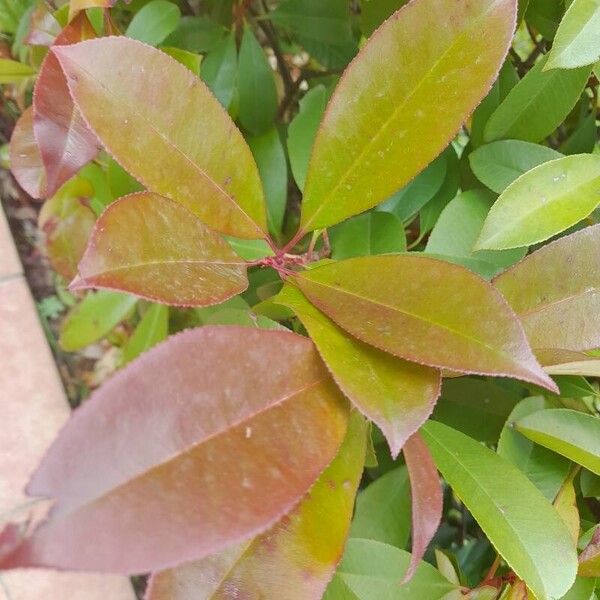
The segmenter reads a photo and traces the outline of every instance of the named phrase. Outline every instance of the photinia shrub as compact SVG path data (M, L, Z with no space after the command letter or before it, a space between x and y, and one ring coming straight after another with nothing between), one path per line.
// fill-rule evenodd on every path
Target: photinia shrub
M62 323L61 347L75 351L103 337L126 319L136 324L122 345L122 368L77 409L41 462L26 491L53 502L42 520L7 525L0 535L0 569L31 567L151 575L146 600L223 598L319 600L592 598L600 568L600 418L598 413L600 248L600 159L596 135L598 81L591 71L600 54L600 6L596 0L575 0L549 14L545 2L506 0L365 0L353 22L346 1L211 2L206 12L181 15L177 4L158 0L133 9L98 0L72 0L68 10L23 17L31 23L30 44L50 46L39 66L31 106L22 113L11 139L11 170L19 183L33 198L48 198L39 217L49 258L81 300ZM299 75L290 70L281 42L289 54L313 56ZM32 78L24 61L11 80ZM263 45L279 67L276 80Z

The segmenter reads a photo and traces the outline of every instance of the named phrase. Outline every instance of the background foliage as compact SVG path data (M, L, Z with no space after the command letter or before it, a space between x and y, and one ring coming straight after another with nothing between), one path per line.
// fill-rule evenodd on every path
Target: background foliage
M598 290L600 286L600 148L597 131L600 42L599 0L416 0L384 24L405 3L401 0L160 0L47 2L0 0L2 118L17 124L3 159L24 191L43 202L39 214L44 250L56 273L56 293L45 306L60 323L57 352L78 352L100 342L115 375L78 410L31 481L28 493L57 499L47 523L26 533L9 524L0 536L0 567L41 566L138 574L153 571L147 600L200 598L453 599L593 599L600 570L600 463Z

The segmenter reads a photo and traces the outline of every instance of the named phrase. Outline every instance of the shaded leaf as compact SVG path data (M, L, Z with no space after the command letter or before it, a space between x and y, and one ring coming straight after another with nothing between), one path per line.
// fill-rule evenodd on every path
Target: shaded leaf
M156 574L152 578L145 600L189 600L228 599L235 595L274 600L284 597L290 600L320 600L343 550L352 515L354 499L364 463L366 434L364 420L356 412L349 423L346 436L338 454L298 506L268 531L249 542L242 543L201 561Z
M360 17L361 29L364 35L368 37L388 18L401 7L406 4L407 0L362 0L360 5L361 7Z
M374 540L404 549L408 542L411 524L410 517L410 488L407 469L404 465L392 469L377 479L359 492L356 502L356 508L351 529L351 537Z
M131 38L155 46L164 41L176 28L181 14L177 5L165 0L153 0L146 4L138 11L134 15L126 31L126 35Z
M586 117L581 119L579 123L568 138L559 146L559 150L563 153L569 155L574 154L589 153L593 152L597 138L596 116L592 110Z
M402 252L406 251L406 238L404 228L401 221L392 213L371 211L348 220L332 228L329 233L332 251L332 258L337 260L355 257Z
M501 140L484 145L472 152L469 156L469 163L474 174L481 182L499 195L512 183L522 175L540 164L563 157L560 153L546 146L517 140Z
M75 107L68 88L65 76L55 55L51 51L43 61L34 91L33 106L35 136L46 173L46 187L45 194L52 195L98 153L99 143L95 135L90 131L79 110ZM83 11L61 32L54 42L55 46L71 45L84 40L96 37L94 29Z
M518 139L531 142L538 142L553 132L575 106L587 81L591 67L584 67L579 69L544 71L546 59L541 59L511 91L489 119L484 132L484 141L489 142L499 139Z
M473 515L479 525L497 550L519 577L525 581L539 600L548 600L561 596L568 591L575 579L577 555L566 526L550 503L518 469L484 446L462 434L440 423L430 421L421 430L438 468L448 483Z
M17 61L5 58L0 58L0 84L14 83L18 83L36 74L36 71L31 66Z
M446 256L469 258L472 262L466 265L485 278L490 278L524 257L526 250L522 249L503 251L473 251L474 244L480 234L483 224L495 198L493 194L483 190L471 190L462 193L457 196L445 207L431 233L425 248L425 253Z
M250 27L245 26L239 53L238 70L239 108L239 119L244 128L254 134L260 134L271 126L276 115L278 102L274 74L263 50Z
M135 330L127 342L123 349L123 362L124 364L129 362L160 342L166 339L168 335L168 323L169 311L168 307L158 304L152 304L148 309L140 321Z
M96 219L95 215L87 203L95 192L89 182L81 177L77 177L68 182L51 198L45 202L40 212L37 225L44 234L45 249L54 269L65 279L70 280L77 275L77 266L85 250L88 240Z
M561 232L585 218L600 204L600 155L581 154L557 159L540 165L529 171L508 186L493 206L486 220L476 245L477 249L502 249L526 246L541 242Z
M600 577L600 529L597 528L594 533L592 538L579 557L579 567L578 574L584 577Z
M304 187L309 163L315 138L328 101L332 91L323 85L317 85L306 93L299 103L299 110L289 125L287 145L291 169L295 180L301 191Z
M305 232L334 224L380 203L406 184L439 154L488 90L497 74L511 38L514 21L515 2L482 0L460 5L450 0L421 0L407 5L386 22L369 40L343 76L330 102L316 139L309 169L302 208L301 229ZM438 97L445 97L444 120L438 120ZM447 27L432 29L431 22L440 19ZM387 56L382 70L381 56Z
M116 374L78 410L50 449L28 486L28 494L55 498L52 514L26 541L0 562L3 568L31 565L122 573L136 573L168 568L218 552L232 544L264 532L298 503L336 454L346 432L348 409L321 363L310 341L290 332L211 326L183 332L149 351ZM149 534L161 544L148 543Z
M61 325L59 343L62 349L69 352L77 351L103 338L130 313L137 301L135 297L127 294L105 291L100 291L96 293L89 293L76 307L71 310Z
M32 198L39 199L45 195L46 181L44 167L33 129L33 110L30 106L24 111L14 127L10 142L10 160L11 172L19 184Z
M189 16L185 15L180 19L176 28L170 36L165 40L165 44L195 53L203 53L212 51L222 38L224 30L221 25L205 15L195 16Z
M342 562L322 600L397 600L442 600L448 594L458 588L449 582L431 564L421 562L412 580L405 584L401 583L402 574L405 573L410 561L410 553L378 541L358 539L349 539Z
M520 318L532 347L538 349L588 350L600 347L600 324L589 316L596 313L600 297L600 266L598 262L600 254L600 225L595 225L564 237L541 248L495 279L493 283L504 295ZM577 362L584 357L578 355L561 359L560 363ZM549 356L543 364L559 364Z
M600 59L600 39L598 35L600 28L600 3L596 0L573 0L566 12L558 28L545 69L572 69L587 65L591 65Z
M486 282L464 268L427 257L408 255L384 255L351 259L322 266L299 274L295 279L306 296L339 325L361 340L407 360L458 371L515 377L536 383L549 389L556 389L555 385L542 371L533 356L519 322L502 297Z
M486 381L467 377L452 379L447 379L443 381L442 391L433 413L432 418L461 431L471 437L487 443L496 443L508 416L520 398L519 394L512 391L491 380Z
M287 163L283 146L276 127L273 127L262 134L249 137L247 141L257 164L263 185L267 206L267 220L270 233L276 238L280 237L286 208L288 183L288 176Z
M218 43L205 57L201 66L200 76L214 95L224 108L228 109L232 102L237 81L238 65L237 49L235 39L235 34L232 32Z
M537 412L520 419L515 425L518 431L529 439L574 461L597 475L600 475L600 421L597 417L573 410L567 409L551 409Z
M429 545L436 533L442 518L443 498L441 485L436 468L427 446L417 432L408 439L403 448L403 453L406 463L410 479L412 506L412 538L411 559L403 581L405 583L411 580Z
M286 285L273 301L292 309L306 328L339 387L358 409L381 428L388 441L393 458L397 457L405 441L414 434L431 413L439 392L441 380L439 371L426 367L406 362L351 337L326 316L310 304L301 292L292 285Z
M142 43L122 37L109 37L53 49L65 72L76 104L98 137L115 158L150 190L177 201L199 216L204 223L218 231L243 238L264 238L266 227L265 208L259 175L250 151L229 117L203 84L189 70L167 55ZM157 86L156 80L167 80L169 85Z
M574 584L567 594L561 600L596 600L595 590L596 588L596 583L595 579L590 579L583 577L577 577L577 578Z
M79 277L72 286L76 289L93 287L125 291L147 299L177 306L202 306L216 304L244 291L248 285L245 264L220 236L207 227L182 205L152 193L140 192L125 197L111 204L98 220L92 234L86 251L79 265Z
M524 399L517 405L508 417L499 439L497 449L498 454L518 467L549 501L554 501L568 474L570 462L557 454L531 442L515 428L515 423L528 415L553 406L549 401L540 396L536 396Z

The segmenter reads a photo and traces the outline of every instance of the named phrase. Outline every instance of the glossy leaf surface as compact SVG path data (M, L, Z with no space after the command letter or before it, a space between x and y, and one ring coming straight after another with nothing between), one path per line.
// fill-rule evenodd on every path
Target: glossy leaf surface
M600 156L586 154L565 157L542 164L526 173L509 185L493 206L485 222L476 246L479 249L505 249L531 245L545 240L563 231L588 216L600 203Z
M479 180L493 191L500 194L514 181L526 172L543 163L562 157L562 154L548 147L518 140L501 140L481 146L469 155L469 163L473 172Z
M177 26L180 16L180 11L176 4L162 0L152 0L136 12L127 29L126 35L131 38L155 46L164 41L167 36L173 32Z
M406 251L406 237L402 222L392 213L372 211L352 218L332 228L329 233L332 251L332 258L339 260L353 257L402 252Z
M594 416L570 409L553 409L540 411L520 419L516 424L517 430L533 441L570 459L596 474L600 476L600 419Z
M421 562L412 580L405 584L401 583L402 574L406 572L410 559L408 552L380 542L358 538L349 540L341 565L322 600L413 600L441 600L458 588L443 577L439 571L427 563Z
M354 538L361 538L379 541L400 548L405 548L408 542L411 527L410 516L411 499L408 472L405 466L400 466L389 471L371 483L364 489L360 491L357 497L355 514L352 523L350 535Z
M216 304L243 291L247 287L246 268L244 263L220 236L207 227L182 205L152 193L141 192L124 197L110 205L99 219L93 231L86 251L79 265L79 277L72 286L78 289L94 287L124 291L155 301L178 306L202 306Z
M306 328L339 387L358 409L381 428L388 441L393 457L397 457L406 440L425 422L432 411L440 390L441 376L438 370L404 361L351 337L326 316L308 302L300 290L287 284L274 301L292 309Z
M20 186L32 197L38 199L45 195L46 179L42 160L33 129L33 110L30 106L24 111L14 127L10 142L10 159L11 171Z
M44 565L69 569L133 573L166 568L222 551L224 547L262 533L293 508L336 455L346 432L348 408L324 368L310 341L290 332L211 326L184 332L159 345L123 369L90 398L63 429L28 486L28 494L56 499L51 517L0 564L3 568L30 565ZM160 544L148 544L148 534L160 540Z
M234 546L217 555L155 575L152 580L145 600L227 600L235 596L271 600L285 598L291 600L320 600L330 578L342 554L351 518L355 495L364 464L366 432L364 420L356 412L349 423L348 432L338 454L298 506L273 527L253 540Z
M65 76L55 55L50 51L43 62L34 91L33 109L34 119L34 131L46 173L46 194L51 195L96 155L99 149L99 142L85 122L79 110L75 107L68 88ZM54 42L55 46L70 45L97 36L86 14L82 12L61 32Z
M600 27L600 2L596 0L574 0L568 8L563 18L556 34L548 61L545 69L571 69L586 65L591 65L600 59L600 38L598 34Z
M486 282L464 268L427 257L406 255L356 258L326 265L301 273L295 280L309 299L339 325L359 339L392 354L419 363L465 372L516 377L553 389L555 384L544 374L532 355L521 326L503 298Z
M548 600L563 596L574 582L577 568L577 557L568 529L553 507L518 469L481 444L442 424L430 421L422 428L422 434L442 475L473 515L496 549L520 578L524 579L539 600Z
M242 238L262 238L266 229L266 215L259 174L249 149L230 118L201 81L185 67L164 53L136 41L119 37L110 37L52 49L65 71L76 104L99 139L122 166L151 190L183 204L209 226L219 231ZM168 85L157 86L155 82L166 78Z
M254 134L260 134L270 127L276 114L278 100L273 71L262 48L251 29L248 25L244 30L240 48L238 64L239 120L246 129Z
M105 336L131 312L138 299L133 296L114 292L101 290L96 293L87 294L81 303L71 310L61 325L59 343L63 350L71 352L79 350L97 341Z
M403 582L410 581L414 574L437 530L442 517L443 501L442 488L436 468L427 446L417 432L408 439L403 448L403 453L406 463L410 479L412 506L412 533L411 560Z
M600 346L600 328L596 319L589 317L597 312L600 302L600 225L595 225L564 237L545 246L495 279L494 284L504 295L520 318L532 347L536 349L589 350ZM559 362L575 362L570 358ZM556 364L556 362L545 361L545 364Z
M63 277L69 281L77 275L77 266L86 248L88 240L96 219L94 213L87 203L94 193L93 188L87 180L77 177L68 182L52 197L45 202L39 214L38 223L39 228L43 231L46 251L54 269Z
M587 81L591 69L587 67L571 70L560 70L544 71L545 59L541 59L511 91L489 119L484 132L484 141L489 142L499 139L518 139L531 142L538 142L553 132L574 107Z
M440 216L430 235L425 249L426 253L465 259L464 265L470 268L485 278L491 278L499 272L523 258L526 250L522 249L503 251L473 251L473 247L480 233L487 215L496 197L486 190L469 190L458 195L445 207Z
M550 402L539 396L534 396L523 400L516 406L509 416L498 441L497 450L498 454L518 467L549 501L553 501L566 478L570 467L569 461L553 452L532 442L515 428L516 422L529 415L552 406Z
M158 343L167 338L168 334L168 328L169 310L167 306L155 304L149 307L126 344L123 349L123 363L129 362Z
M466 118L487 92L497 74L511 38L515 16L515 2L510 0L481 0L458 4L450 0L422 0L407 5L390 18L369 40L343 76L329 104L316 139L308 173L302 210L301 229L307 231L331 225L380 203L406 184L441 152ZM444 120L438 119L438 96L445 99ZM439 21L446 26L433 29L430 23ZM386 55L385 64L380 61Z

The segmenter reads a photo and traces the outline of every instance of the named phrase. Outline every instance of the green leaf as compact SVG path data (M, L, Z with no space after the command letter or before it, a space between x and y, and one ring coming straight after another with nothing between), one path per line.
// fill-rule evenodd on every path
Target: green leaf
M493 283L502 293L519 316L533 349L552 349L578 351L590 350L600 347L600 322L590 316L597 312L600 299L600 274L597 267L597 258L600 253L600 224L571 234L541 248L495 279ZM589 357L577 356L559 360L563 363L578 362ZM558 364L551 361L544 364Z
M512 183L522 175L537 166L552 160L561 158L562 154L549 147L517 140L501 140L480 146L469 155L469 163L474 174L481 182L493 191L500 194Z
M160 51L125 37L107 37L71 45L52 48L66 74L75 103L96 135L124 168L152 191L183 204L209 226L218 231L241 238L255 239L264 237L266 229L266 213L259 175L249 148L229 117L203 84L187 68ZM156 81L163 81L164 85L157 86Z
M431 233L425 249L428 254L446 255L456 257L463 257L473 259L473 265L481 263L481 267L475 271L484 277L492 277L524 257L526 250L486 251L473 252L472 248L480 233L489 210L494 202L495 195L483 190L471 190L458 195L445 207Z
M498 454L518 467L549 501L553 502L570 469L570 462L553 452L534 444L515 429L515 422L528 415L553 406L550 402L539 396L523 399L512 411L500 436L497 449Z
M301 231L306 232L332 225L375 206L405 185L441 152L488 90L497 74L511 39L514 20L515 3L511 0L479 0L458 6L453 0L420 0L409 4L390 19L372 36L342 77L332 97L316 139L307 177L301 217ZM430 27L433 16L438 14L447 26L441 30ZM444 119L439 119L439 97L445 98ZM386 57L384 70L381 61L382 55Z
M206 55L201 65L200 76L214 95L224 108L228 109L232 102L234 95L237 81L238 61L235 35L233 32L216 44L213 50Z
M596 588L596 581L594 578L582 577L577 577L577 578L573 586L561 600L596 600L595 590Z
M81 349L103 338L130 313L137 301L136 297L127 294L105 291L87 294L81 303L76 306L68 315L61 327L59 342L62 349L68 352L73 352Z
M329 232L333 258L337 260L360 256L365 256L406 251L406 240L404 228L401 221L392 213L371 211L348 220L332 228Z
M360 7L361 7L360 18L361 30L365 37L369 37L381 24L400 8L407 3L407 0L361 0Z
M545 69L572 69L587 65L591 65L600 59L600 38L598 34L600 27L600 0L573 0L566 12L557 31Z
M356 508L350 535L354 538L361 538L379 541L403 549L407 546L411 528L411 505L410 486L406 466L400 466L389 471L359 492L356 501Z
M322 600L441 600L458 588L449 582L433 567L427 563L421 562L412 580L406 584L401 584L402 577L409 565L410 553L377 541L356 538L349 540L341 563Z
M559 150L564 154L570 155L575 154L589 153L593 152L597 139L596 114L592 111L585 117L581 119L579 123L568 138L559 146Z
M240 597L255 598L279 598L283 590L287 600L319 600L331 577L343 550L352 515L354 499L364 463L366 434L364 421L356 412L350 420L345 438L337 455L297 507L269 530L249 541L237 544L216 555L173 569L160 572L152 576L145 600L223 599L231 597L232 591Z
M564 12L565 3L559 0L529 0L529 4L526 13L526 21L541 33L546 40L551 40L553 39Z
M123 349L123 362L124 364L129 362L158 343L167 338L168 332L168 323L169 311L168 307L158 304L153 304L146 312Z
M135 13L126 31L126 36L154 46L158 45L166 39L176 28L181 15L178 6L174 3L163 0L152 0Z
M447 167L449 166L448 155L445 151L409 183L377 208L378 211L394 213L403 223L407 221L426 205L429 201L433 200L443 187L447 176Z
M287 144L291 169L295 180L300 190L304 188L311 153L316 135L328 101L332 91L323 85L318 85L308 91L299 103L299 111L289 125Z
M254 134L259 134L271 127L277 112L278 102L277 93L273 71L270 66L263 49L257 40L251 28L246 25L244 32L239 53L238 70L239 108L239 120L246 129Z
M193 74L197 76L199 75L202 56L176 47L166 47L162 46L161 50L170 56L174 58L180 63L187 67Z
M98 220L92 234L86 251L79 265L79 277L72 285L76 290L92 287L125 291L149 300L176 306L203 306L217 304L245 290L248 285L245 264L224 240L180 204L148 192L141 192L123 198L111 204Z
M294 278L309 300L339 325L358 339L407 360L463 372L517 377L553 389L557 389L552 381L544 374L532 355L520 324L499 293L485 281L464 268L427 257L410 255L385 255L350 259L332 263L301 273Z
M287 163L282 143L276 127L272 127L264 133L256 136L247 137L247 141L257 164L263 185L267 206L267 220L270 232L276 239L280 237L286 208L288 180Z
M600 155L581 154L557 159L540 165L521 176L504 191L492 208L486 220L476 245L476 249L504 249L528 246L548 239L574 225L589 215L600 203Z
M221 39L224 31L223 27L213 20L203 15L204 16L185 16L180 19L176 29L173 32L165 41L166 45L183 49L193 53L204 53L209 52L214 49Z
M541 410L520 420L515 425L518 431L531 440L570 459L596 474L600 476L600 419L594 416L568 409Z
M286 306L293 310L307 330L338 386L359 410L378 425L388 440L392 456L396 458L405 442L428 418L438 397L441 381L439 371L404 361L366 344L349 336L332 321L310 304L299 290L291 285L286 285L273 302Z
M485 128L484 137L485 142L510 138L533 142L538 142L553 132L566 117L576 104L588 79L592 67L585 67L568 71L562 70L544 71L546 59L541 59L512 90L491 116Z
M489 449L472 439L440 423L430 421L422 428L421 432L430 449L438 468L448 483L473 515L479 525L497 550L519 577L524 580L539 600L547 600L560 597L568 591L575 579L577 568L577 555L566 526L550 503L518 469Z
M444 379L440 398L436 404L432 418L461 431L467 435L486 443L496 443L508 416L520 397L517 393L512 392L493 380L486 381L467 377L452 379Z
M30 66L20 62L5 58L0 58L0 84L17 83L35 75L36 71Z
M357 51L357 45L354 39L351 28L349 8L347 0L329 0L325 3L321 0L286 0L268 15L272 22L290 31L298 41L312 56L326 67L335 69L346 65Z
M130 175L113 159L109 157L106 170L109 188L113 199L119 198L128 194L140 191L143 189L139 182Z

